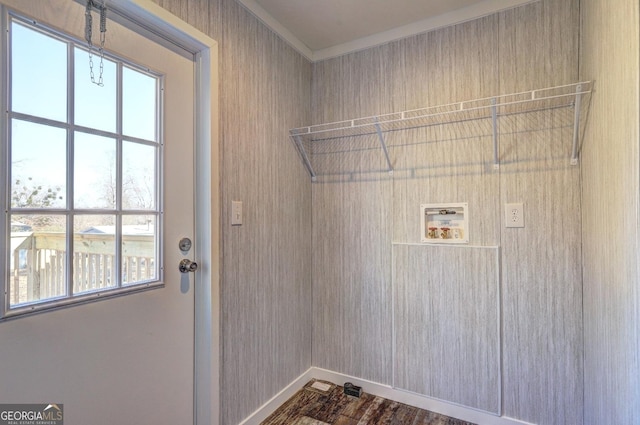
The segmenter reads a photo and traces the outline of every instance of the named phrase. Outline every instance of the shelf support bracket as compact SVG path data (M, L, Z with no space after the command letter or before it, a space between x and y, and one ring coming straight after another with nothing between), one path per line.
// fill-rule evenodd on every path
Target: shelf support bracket
M381 144L382 149L384 153L388 167L389 174L393 175L393 168L390 159L388 151L381 128L378 122L375 122L375 126L378 137Z
M295 139L296 145L311 176L312 181L316 182L316 175L314 171L308 156L302 144L302 141L299 135L294 135L296 136L291 136Z
M576 87L576 97L574 107L574 119L573 138L572 151L570 163L572 165L578 165L578 145L580 129L580 116L581 112L582 92L582 85L578 84Z
M497 101L494 97L491 101L491 111L493 134L493 141L494 159L493 168L497 170L499 167L499 157L498 140L497 117L497 107L496 105Z

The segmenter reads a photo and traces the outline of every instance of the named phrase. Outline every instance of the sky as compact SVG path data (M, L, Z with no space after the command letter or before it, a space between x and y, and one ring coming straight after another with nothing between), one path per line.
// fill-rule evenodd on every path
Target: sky
M121 152L122 209L149 209L151 214L123 215L123 234L149 234L149 229L156 229L157 188L156 173L159 142L157 115L159 77L142 72L128 64L121 64L107 58L102 59L102 87L91 82L89 53L82 47L70 47L69 42L42 33L21 22L12 19L10 29L10 111L35 117L27 120L12 116L9 123L12 191L31 193L37 186L58 191L62 199L56 199L51 207L97 210L94 214L73 214L74 238L88 238L85 231L106 225L103 230L112 235L116 215L103 210L114 210L115 177L118 169L117 153ZM65 215L40 214L24 215L18 209L12 211L11 221L23 221L35 230L65 233L66 223ZM137 238L135 244L125 237L122 242L122 255L154 257L156 240L152 235L151 249ZM72 167L74 200L68 200L67 163L70 155L74 157ZM118 83L121 74L122 143L118 146ZM114 255L113 236L95 237L92 243L100 244L102 251L112 249ZM95 50L92 59L95 81L100 79L101 57ZM14 245L25 240L25 235L12 232L10 236L13 256ZM22 249L19 254L21 268L27 266L26 251ZM73 87L68 86L68 72L74 71ZM89 238L73 247L87 249ZM130 275L130 282L151 277ZM69 100L73 100L73 108L68 108ZM122 272L129 263L122 263ZM30 298L18 302L35 301Z
M14 21L11 28L12 110L18 112L61 122L67 122L67 43L41 33ZM14 119L11 124L12 136L12 181L19 179L24 182L31 178L31 184L49 187L61 187L63 196L66 189L66 129ZM112 138L76 131L74 149L75 196L76 208L110 208L105 196L105 187L113 182L116 166L116 140ZM73 65L76 75L74 89L75 107L73 121L77 125L116 133L117 89L117 63L104 58L103 87L92 83L90 78L89 55L85 50L75 47ZM156 123L157 79L124 65L122 73L123 134L152 141L157 140ZM131 142L124 142L124 178L139 197L143 191L152 192L143 203L155 207L154 190L148 191L150 176L155 172L155 148ZM99 78L100 56L94 53L92 61L95 79ZM63 208L66 197L54 206Z

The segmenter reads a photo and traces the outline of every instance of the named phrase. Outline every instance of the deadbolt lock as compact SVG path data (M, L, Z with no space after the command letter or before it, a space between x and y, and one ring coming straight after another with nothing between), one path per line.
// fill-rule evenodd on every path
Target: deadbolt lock
M187 252L191 249L192 245L192 241L189 238L185 237L186 238L182 238L179 242L179 249L183 252Z

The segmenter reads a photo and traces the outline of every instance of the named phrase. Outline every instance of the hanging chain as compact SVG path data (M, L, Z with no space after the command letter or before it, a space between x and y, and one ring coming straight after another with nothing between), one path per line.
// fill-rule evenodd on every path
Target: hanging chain
M106 25L107 13L106 0L103 0L102 5L98 6L100 13L100 44L97 50L100 56L99 73L98 81L96 81L94 73L93 55L94 45L92 42L92 35L93 18L91 14L92 9L95 5L94 0L87 0L85 12L85 38L88 44L89 49L88 53L89 57L89 65L91 82L101 87L104 86L103 78L104 66L104 48L106 37Z

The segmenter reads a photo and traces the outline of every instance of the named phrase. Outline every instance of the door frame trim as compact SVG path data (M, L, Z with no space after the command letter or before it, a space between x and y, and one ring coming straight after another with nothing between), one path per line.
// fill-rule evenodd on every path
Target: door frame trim
M131 20L161 37L193 53L195 66L195 142L194 157L195 179L194 183L195 199L195 250L200 267L195 275L194 354L194 423L198 425L220 425L220 417L220 225L219 124L219 83L218 42L149 0L109 0L109 7L116 8Z

